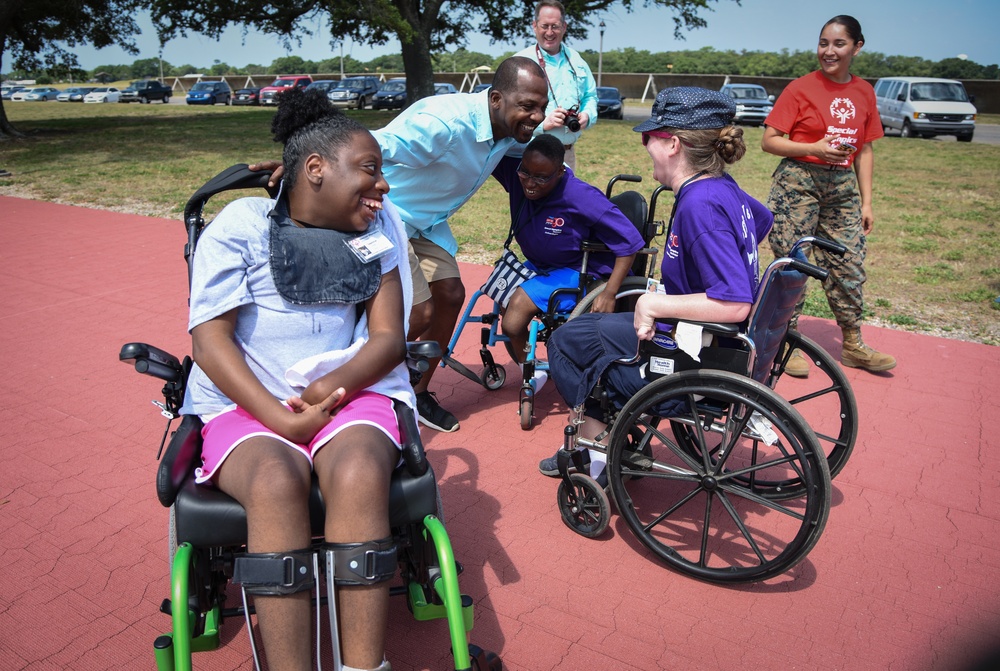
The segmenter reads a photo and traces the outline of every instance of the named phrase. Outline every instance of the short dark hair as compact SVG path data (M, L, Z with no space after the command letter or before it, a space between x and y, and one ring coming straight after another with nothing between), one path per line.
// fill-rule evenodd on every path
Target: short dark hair
M535 4L534 17L537 22L541 9L545 7L549 7L557 9L560 13L562 21L565 22L565 14L566 14L564 5L558 0L541 0Z
M565 159L565 148L561 140L554 136L549 134L541 134L532 139L525 149L524 154L531 152L537 153L552 161L558 165L562 165Z
M517 56L513 56L502 61L498 67L493 80L491 90L495 90L503 94L511 93L517 89L518 75L521 71L527 71L539 77L544 79L545 75L538 63L529 58Z
M837 24L843 26L849 37L856 43L862 43L865 41L860 23L857 19L849 15L839 15L834 17L824 24L822 31L831 24Z
M340 149L348 144L355 133L369 131L362 125L332 106L325 93L319 90L306 91L296 88L281 92L278 97L278 108L271 125L273 140L284 144L282 161L285 169L284 181L288 189L293 188L302 162L309 154L316 153L335 163Z

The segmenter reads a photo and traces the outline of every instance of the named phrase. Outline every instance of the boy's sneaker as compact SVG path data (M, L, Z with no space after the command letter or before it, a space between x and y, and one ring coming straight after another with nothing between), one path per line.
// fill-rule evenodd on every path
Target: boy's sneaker
M441 432L455 432L459 427L459 423L453 414L444 409L439 405L433 392L426 391L415 394L419 421L426 426Z
M560 477L558 468L557 455L550 457L539 462L539 472L546 476L555 478ZM601 488L606 490L608 487L607 466L602 470L595 479L598 484ZM576 468L570 463L569 472L575 472ZM585 462L589 463L589 455L585 458Z

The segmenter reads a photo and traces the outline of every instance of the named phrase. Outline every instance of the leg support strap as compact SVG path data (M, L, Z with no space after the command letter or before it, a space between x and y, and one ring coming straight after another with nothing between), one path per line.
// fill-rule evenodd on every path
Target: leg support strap
M355 543L326 543L321 546L327 560L333 562L335 582L338 585L352 586L377 584L392 579L397 569L397 547L392 537L379 540Z
M304 549L287 552L265 553L247 553L235 559L233 580L234 584L240 584L247 593L258 596L277 596L288 595L313 589L315 582L312 561L313 549Z

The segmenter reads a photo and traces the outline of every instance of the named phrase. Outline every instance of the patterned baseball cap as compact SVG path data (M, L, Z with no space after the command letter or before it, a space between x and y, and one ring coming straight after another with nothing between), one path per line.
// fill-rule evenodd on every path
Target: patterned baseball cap
M652 107L652 117L632 129L637 132L644 132L666 127L678 129L711 129L722 128L732 123L736 110L735 102L728 96L720 92L697 87L672 87L661 90L658 94Z

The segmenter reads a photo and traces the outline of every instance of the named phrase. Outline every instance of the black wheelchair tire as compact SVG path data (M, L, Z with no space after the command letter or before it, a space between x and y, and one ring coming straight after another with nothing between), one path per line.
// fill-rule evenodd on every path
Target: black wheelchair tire
M784 362L779 354L775 368L768 385L799 411L813 429L827 457L831 478L835 477L842 471L854 449L858 432L858 411L855 397L851 386L839 363L822 347L796 330L789 329L785 339L790 348L799 349L811 364L809 378L822 377L823 383L817 386L814 379L806 393L797 394L788 388L797 382L784 374ZM836 431L827 431L820 425L821 417L814 418L811 406L818 407L821 402L832 403L837 406L840 423ZM832 427L837 423L833 420L828 426Z
M703 581L726 584L762 581L784 573L803 560L821 536L829 513L831 485L826 460L811 429L798 412L770 389L746 377L723 371L698 369L657 379L629 400L616 419L609 439L608 472L611 495L621 516L641 542L671 568ZM803 488L797 500L787 504L766 497L737 477L773 469L797 471ZM656 409L675 399L685 403L671 418L671 424L686 422L695 427L693 445L683 446L673 442L671 432L658 429ZM747 437L744 424L754 412L769 421L778 438L776 448ZM634 468L628 452L636 429L652 436L653 462L643 459L643 468ZM720 456L713 442L705 442L709 449L699 450L697 444L716 434L727 436L725 455Z
M610 503L604 490L594 479L581 473L571 473L569 477L571 488L564 479L560 483L557 494L557 501L563 522L571 529L577 533L588 538L596 538L605 532L610 522Z

